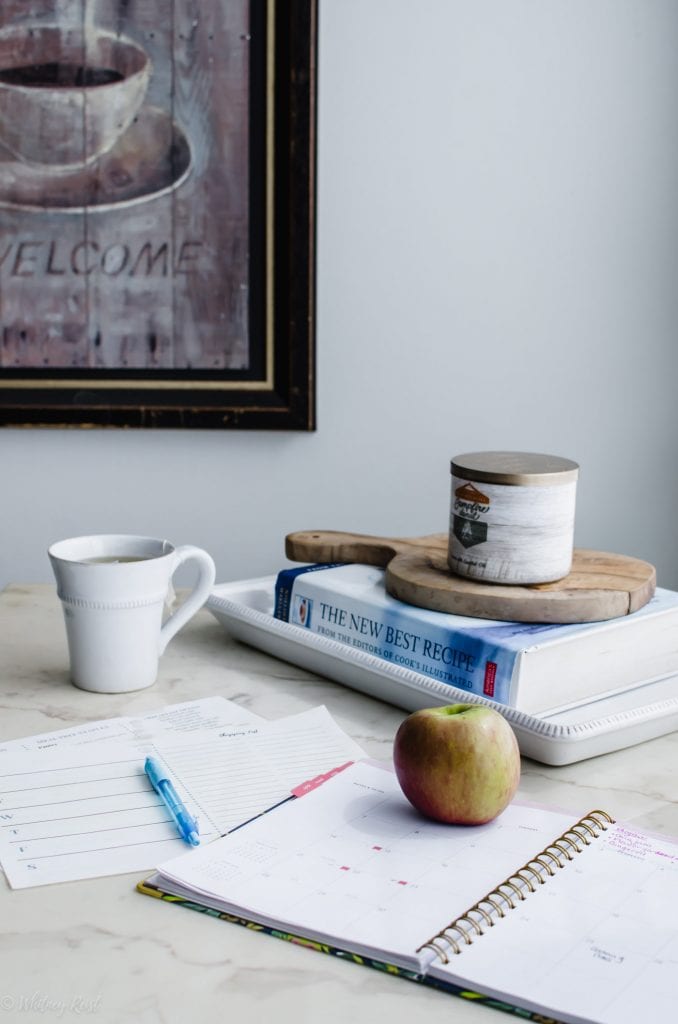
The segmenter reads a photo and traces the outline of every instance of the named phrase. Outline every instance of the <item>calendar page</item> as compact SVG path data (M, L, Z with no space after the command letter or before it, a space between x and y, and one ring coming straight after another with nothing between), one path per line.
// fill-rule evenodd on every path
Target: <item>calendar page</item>
M675 1021L678 998L678 846L674 841L615 824L540 885L490 930L444 962L431 965L431 975L453 981L462 976L465 984L567 1022L585 1021L594 1024L636 1024L640 1021Z
M168 879L186 892L198 894L213 907L368 956L385 959L400 966L422 970L432 951L420 948L435 933L550 841L573 821L573 815L514 803L489 825L470 827L440 824L421 817L404 797L392 772L361 761L309 793L282 806L208 847L160 865L160 886Z

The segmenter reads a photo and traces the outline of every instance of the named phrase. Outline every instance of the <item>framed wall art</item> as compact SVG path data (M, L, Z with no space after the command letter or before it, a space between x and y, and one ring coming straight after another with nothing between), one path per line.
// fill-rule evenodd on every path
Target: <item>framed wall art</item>
M0 16L0 425L314 430L315 108L316 0L3 0Z

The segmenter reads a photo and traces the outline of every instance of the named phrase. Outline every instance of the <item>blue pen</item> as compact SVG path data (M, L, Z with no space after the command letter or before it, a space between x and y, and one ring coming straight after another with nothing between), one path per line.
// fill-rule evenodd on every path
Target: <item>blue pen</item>
M147 757L145 762L144 769L153 787L167 807L175 822L182 839L194 846L200 844L198 824L188 811L178 796L172 783L164 774L158 763L152 757Z

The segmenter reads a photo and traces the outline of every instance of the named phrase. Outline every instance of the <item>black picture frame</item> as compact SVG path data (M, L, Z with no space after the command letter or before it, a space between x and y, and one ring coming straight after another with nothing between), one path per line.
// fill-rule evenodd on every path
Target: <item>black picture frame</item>
M250 192L249 253L251 280L248 323L253 337L248 367L234 370L114 369L58 369L0 364L0 427L50 427L238 429L314 431L315 425L315 269L317 0L250 0L250 20L253 46L250 75ZM0 277L0 347L8 335Z

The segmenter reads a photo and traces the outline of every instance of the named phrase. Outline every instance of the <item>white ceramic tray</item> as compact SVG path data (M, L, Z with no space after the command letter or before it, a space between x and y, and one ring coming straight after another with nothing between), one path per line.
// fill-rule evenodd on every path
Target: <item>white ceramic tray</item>
M216 585L207 603L207 608L233 637L265 652L409 711L457 702L487 704L500 710L513 727L523 755L550 765L564 765L640 743L678 729L678 676L672 676L637 687L629 691L556 713L532 716L440 682L273 617L275 576Z

